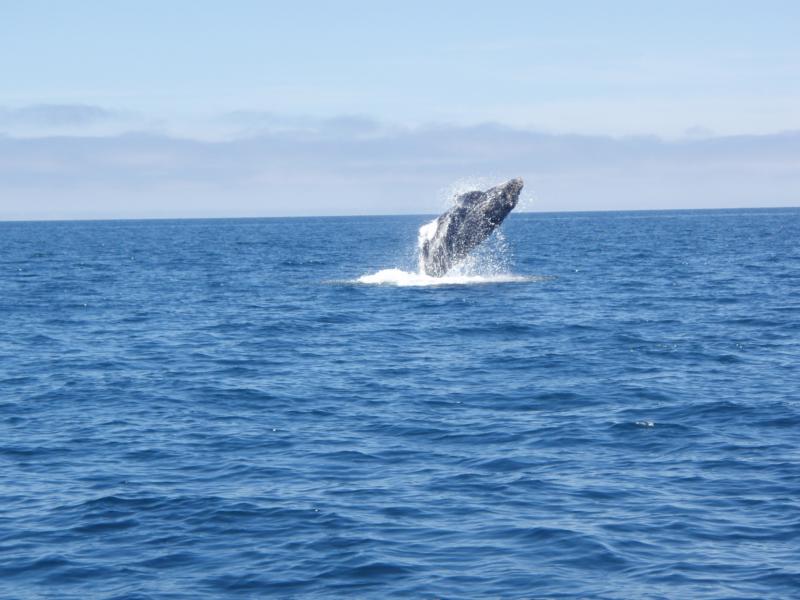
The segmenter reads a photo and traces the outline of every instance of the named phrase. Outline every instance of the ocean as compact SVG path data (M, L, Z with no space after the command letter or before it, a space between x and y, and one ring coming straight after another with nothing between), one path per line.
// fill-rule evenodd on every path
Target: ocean
M0 591L2 599L366 598L799 598L800 580L800 209L512 214L498 233L459 271L441 280L416 275L416 233L429 216L272 219L0 223Z

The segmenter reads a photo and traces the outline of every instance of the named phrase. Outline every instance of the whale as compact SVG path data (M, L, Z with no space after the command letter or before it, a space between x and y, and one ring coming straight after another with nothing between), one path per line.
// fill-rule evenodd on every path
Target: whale
M453 206L439 217L420 228L418 241L420 270L431 277L442 277L453 267L462 261L496 229L516 206L524 184L522 179L516 178L484 191L475 190L461 194L455 198Z

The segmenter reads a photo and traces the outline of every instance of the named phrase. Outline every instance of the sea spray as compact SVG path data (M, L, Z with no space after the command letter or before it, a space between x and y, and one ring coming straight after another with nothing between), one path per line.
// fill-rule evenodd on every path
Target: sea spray
M420 258L417 272L406 271L398 268L383 269L375 273L362 275L355 282L364 284L393 285L401 287L416 287L497 283L529 282L541 279L540 277L520 275L511 273L511 253L506 238L500 230L496 230L482 245L442 277L435 277L425 274ZM436 219L419 227L417 245L418 253L424 243L436 232Z
M370 275L364 275L356 281L362 283L391 283L397 285L431 285L477 283L492 281L518 281L520 277L511 274L511 263L509 247L505 237L498 228L509 213L516 206L523 183L521 179L513 179L484 191L476 190L473 184L465 185L461 183L450 191L451 207L440 216L420 226L417 235L417 273L411 273L398 268L386 269Z

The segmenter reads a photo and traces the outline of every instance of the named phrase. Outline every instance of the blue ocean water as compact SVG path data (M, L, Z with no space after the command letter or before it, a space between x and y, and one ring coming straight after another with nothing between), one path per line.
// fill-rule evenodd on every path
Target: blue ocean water
M424 217L0 223L0 595L4 598L654 598L800 598L800 209L766 210L512 215L472 270L439 286L415 275L415 242Z

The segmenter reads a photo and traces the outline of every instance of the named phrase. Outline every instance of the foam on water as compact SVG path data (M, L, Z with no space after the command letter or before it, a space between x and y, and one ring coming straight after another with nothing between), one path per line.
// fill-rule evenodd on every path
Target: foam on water
M356 280L356 283L384 285L393 285L403 287L414 287L460 285L499 283L526 282L534 281L536 277L517 275L508 273L487 275L450 273L443 277L434 277L418 272L410 272L395 268L381 270L373 274L363 275Z

